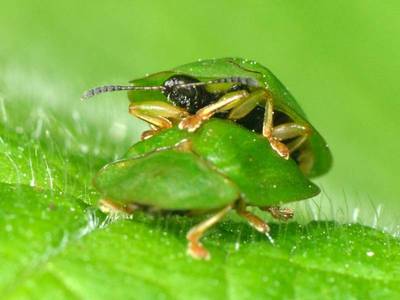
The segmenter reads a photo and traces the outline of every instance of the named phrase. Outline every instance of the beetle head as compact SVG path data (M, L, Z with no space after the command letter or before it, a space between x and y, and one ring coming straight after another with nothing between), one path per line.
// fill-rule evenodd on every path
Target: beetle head
M203 106L203 104L208 97L208 93L205 89L205 85L203 84L197 79L193 77L179 74L180 75L174 75L166 80L163 85L162 93L167 97L167 99L176 105L185 109L190 113L193 113ZM195 82L198 85L194 85Z

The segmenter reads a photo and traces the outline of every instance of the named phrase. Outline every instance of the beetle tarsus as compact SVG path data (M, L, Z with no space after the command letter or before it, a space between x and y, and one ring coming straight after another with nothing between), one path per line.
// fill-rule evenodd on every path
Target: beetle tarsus
M190 256L195 259L204 260L209 260L211 257L209 251L205 249L201 242L197 241L189 241L188 247L187 251Z
M294 210L290 208L282 208L278 206L270 206L268 207L263 208L263 210L269 212L273 218L286 221L294 217Z
M198 129L201 125L206 119L203 117L196 114L195 115L191 115L183 119L179 124L179 128L181 129L185 129L189 132L193 132Z
M270 143L271 146L275 152L283 158L287 160L288 160L290 156L290 152L288 147L283 143L279 141L273 137L269 137L268 139Z

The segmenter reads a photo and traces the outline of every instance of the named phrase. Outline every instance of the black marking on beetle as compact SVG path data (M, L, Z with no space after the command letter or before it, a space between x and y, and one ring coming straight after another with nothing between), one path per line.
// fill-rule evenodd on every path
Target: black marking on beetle
M164 88L162 92L167 98L171 102L176 105L185 109L191 114L195 113L201 108L217 100L218 95L210 93L206 91L204 83L195 78L191 76L179 74L180 75L175 75L167 79L163 84Z

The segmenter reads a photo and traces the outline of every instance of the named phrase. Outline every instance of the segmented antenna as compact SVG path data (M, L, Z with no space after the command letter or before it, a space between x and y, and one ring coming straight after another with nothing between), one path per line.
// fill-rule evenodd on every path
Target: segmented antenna
M111 85L105 85L107 86L103 86L90 89L84 93L81 97L82 100L84 100L94 96L102 93L118 91L129 90L141 90L145 91L150 90L162 90L165 88L162 86L131 86Z
M186 85L194 85L192 86L199 85L203 85L221 83L240 83L246 85L250 87L258 87L259 85L258 81L256 79L249 77L234 76L230 77L227 77L215 79L205 82L190 83Z
M127 90L140 90L144 91L157 90L163 91L167 88L163 86L131 86L111 85L107 85L90 89L84 93L81 97L82 101L83 100L87 99L102 93ZM245 77L235 76L230 77L220 78L204 82L199 82L180 84L175 85L174 87L188 87L205 85L221 83L240 83L252 87L258 87L259 85L258 81L250 77Z

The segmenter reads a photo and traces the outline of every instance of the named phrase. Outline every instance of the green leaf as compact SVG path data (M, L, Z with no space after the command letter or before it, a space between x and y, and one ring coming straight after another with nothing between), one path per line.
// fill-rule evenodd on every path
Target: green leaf
M195 299L199 298L217 299L292 298L341 299L358 298L362 299L382 297L393 299L400 296L399 278L400 246L397 240L375 230L358 225L343 225L327 222L312 222L304 227L295 223L272 226L272 234L276 244L269 243L267 239L233 217L219 225L204 239L213 256L211 261L195 261L186 255L185 233L197 221L183 216L151 216L139 213L129 220L118 220L110 224L91 209L85 210L85 206L76 198L22 185L1 184L0 253L3 259L0 275L0 292L3 299L41 298L75 299L121 299L125 298L144 299Z

